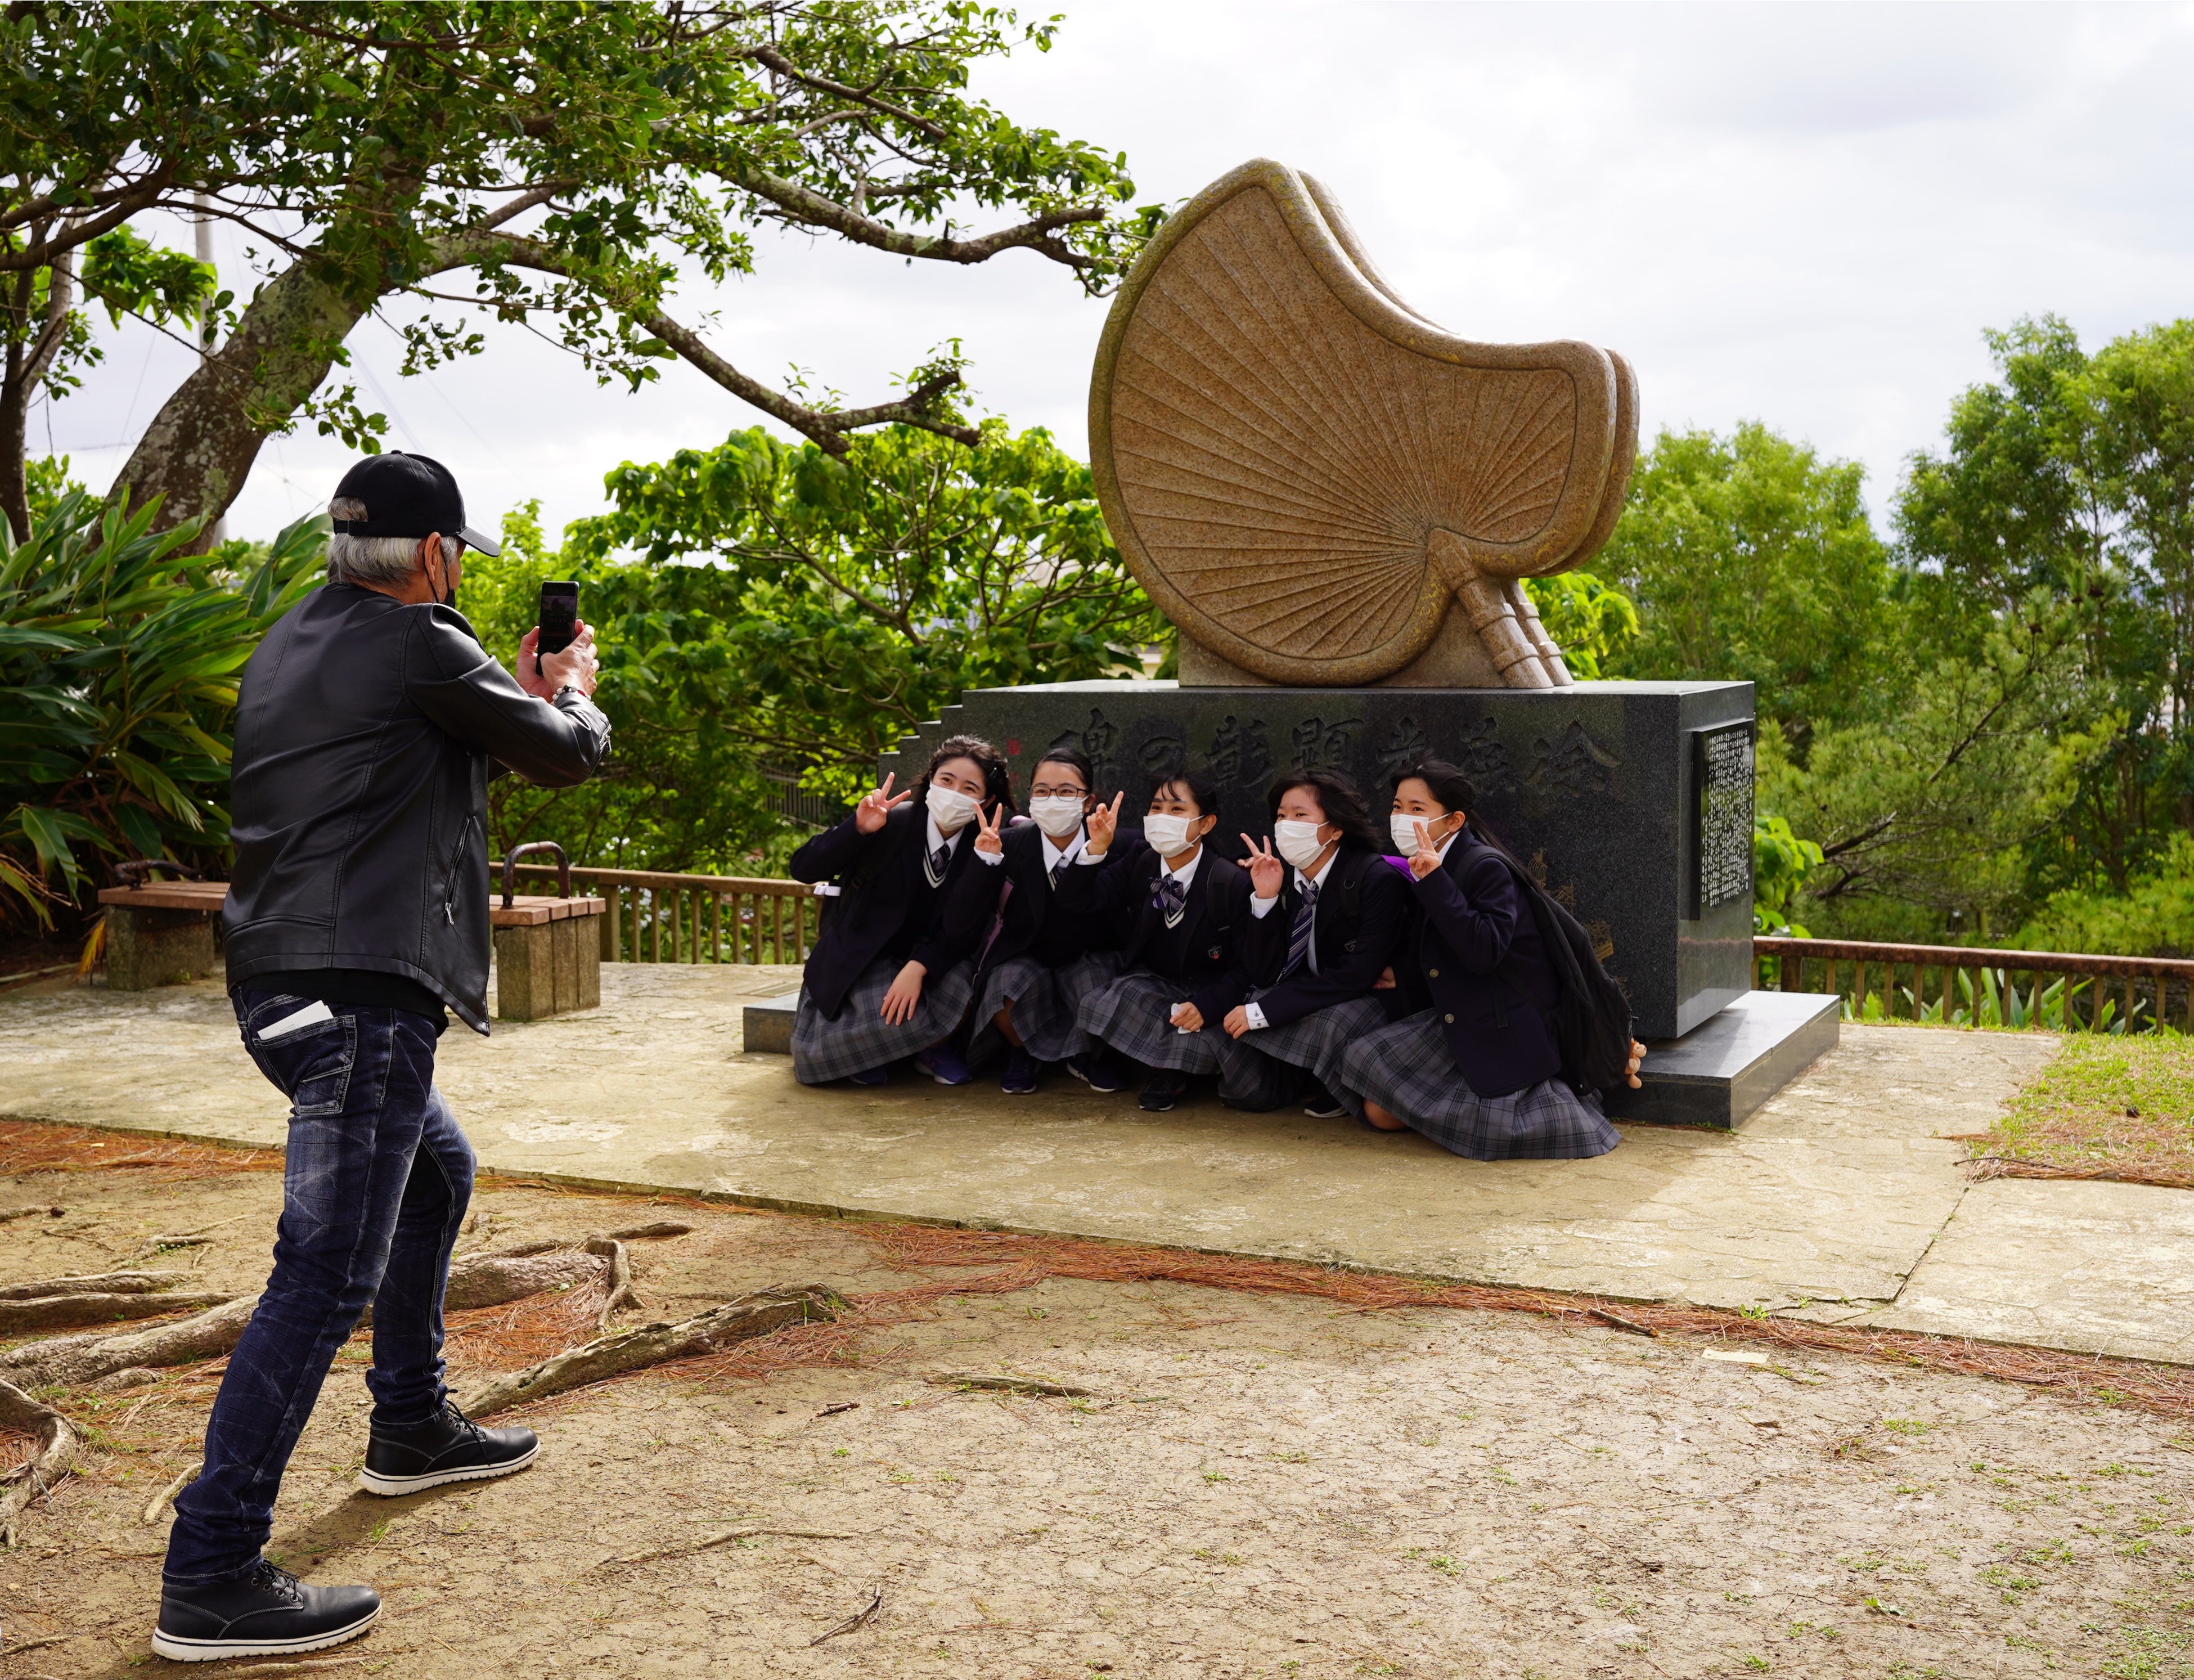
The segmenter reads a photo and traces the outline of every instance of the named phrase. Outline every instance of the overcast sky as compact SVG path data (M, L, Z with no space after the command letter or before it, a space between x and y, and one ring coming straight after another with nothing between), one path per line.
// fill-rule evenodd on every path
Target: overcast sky
M1936 444L1950 397L1990 372L1981 332L2025 314L2060 313L2089 342L2194 312L2194 6L1376 4L1043 0L1068 14L1057 48L986 72L978 86L1014 117L1128 152L1143 202L1182 198L1246 158L1267 155L1321 177L1345 206L1374 259L1415 308L1461 335L1498 341L1584 337L1629 355L1641 378L1645 433L1757 419L1865 466L1878 511L1911 451ZM863 404L944 338L963 339L984 406L1084 452L1087 376L1106 308L1043 259L1016 251L975 270L916 266L807 239L762 237L754 277L680 300L686 317L717 311L711 342L733 363L772 383L794 363ZM454 372L399 380L394 333L374 322L353 335L364 393L392 417L391 444L439 456L458 471L475 525L537 497L550 528L603 506L602 475L619 463L711 444L760 417L680 364L639 396L600 387L559 351L517 330L491 328L489 354ZM131 329L75 397L32 416L32 439L73 456L78 476L101 488L187 366L186 352ZM325 501L347 457L329 440L305 434L269 444L230 519L232 534L261 536Z

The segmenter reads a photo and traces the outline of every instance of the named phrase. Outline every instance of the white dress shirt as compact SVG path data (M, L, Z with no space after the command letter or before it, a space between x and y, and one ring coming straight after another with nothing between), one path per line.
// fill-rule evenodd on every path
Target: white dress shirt
M1307 878L1300 869L1292 871L1298 887L1306 878L1322 894L1331 872L1337 862L1339 849L1337 845L1324 866ZM1266 1028L1268 1023L1259 1004L1252 1000L1243 1006L1252 1030ZM1280 901L1277 895L1271 899L1253 898L1251 908L1253 917L1261 920ZM1314 975L1319 972L1316 941L1313 935L1306 958L1307 968Z

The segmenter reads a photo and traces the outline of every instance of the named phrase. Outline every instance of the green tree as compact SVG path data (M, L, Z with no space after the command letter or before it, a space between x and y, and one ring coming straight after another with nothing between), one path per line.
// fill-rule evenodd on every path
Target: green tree
M2163 846L2171 815L2194 825L2194 322L2145 330L2088 356L2065 321L2043 316L1986 336L2000 377L1965 391L1953 404L1944 454L1915 455L1896 508L1915 637L1966 656L1998 627L2053 614L2074 628L2077 659L2068 713L2088 734L2109 734L2111 750L2089 755L2059 829L2039 839L2030 862L2036 895L2102 881L2116 891Z
M1038 429L1014 434L994 419L970 450L915 428L896 427L851 439L842 458L754 429L656 465L623 464L607 477L615 511L570 526L560 553L546 554L527 519L506 524L510 555L468 567L463 606L494 648L512 646L531 620L539 581L553 575L580 581L583 614L603 638L601 701L616 729L612 774L600 783L554 793L498 784L497 842L554 837L592 860L643 866L726 866L779 846L784 826L771 808L774 776L797 772L808 791L841 799L865 787L876 756L970 688L1088 678L1132 667L1163 625L1123 566L1098 513L1088 472Z
M1855 463L1824 461L1808 446L1791 441L1757 423L1743 423L1726 439L1707 431L1663 432L1637 465L1623 519L1592 570L1617 584L1639 603L1639 636L1611 657L1610 676L1749 680L1755 683L1760 715L1778 723L1801 755L1814 728L1867 716L1879 692L1875 655L1889 627L1887 552L1873 531L1862 499L1864 469Z
M969 264L1026 250L1101 289L1133 249L1132 231L1110 214L1133 190L1119 157L1010 119L968 90L975 68L1020 46L1047 48L1054 26L958 0L748 0L746 3L556 4L545 0L342 0L302 9L234 0L44 0L9 8L0 26L0 276L37 275L143 214L204 210L243 229L266 278L225 317L226 338L162 406L119 475L137 503L160 497L164 521L216 517L238 491L263 441L304 417L364 448L385 429L338 373L352 327L387 301L426 305L406 328L408 373L485 348L480 319L542 324L605 379L643 383L674 356L835 454L852 429L895 421L974 440L951 403L959 365L949 352L914 370L902 395L857 409L770 388L735 366L669 303L681 270L718 279L752 267L751 229L775 223L841 239L902 261ZM970 213L1002 218L991 232L966 232ZM461 270L474 278L470 296L445 289Z

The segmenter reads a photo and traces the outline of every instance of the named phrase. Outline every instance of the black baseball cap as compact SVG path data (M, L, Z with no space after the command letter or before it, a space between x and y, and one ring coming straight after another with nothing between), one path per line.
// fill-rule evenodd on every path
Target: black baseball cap
M335 499L353 498L365 504L370 517L364 520L334 520L332 527L337 533L373 537L418 538L438 534L458 537L465 545L491 557L500 555L499 544L466 523L463 500L455 478L441 463L421 455L393 451L364 458L347 471L336 489Z

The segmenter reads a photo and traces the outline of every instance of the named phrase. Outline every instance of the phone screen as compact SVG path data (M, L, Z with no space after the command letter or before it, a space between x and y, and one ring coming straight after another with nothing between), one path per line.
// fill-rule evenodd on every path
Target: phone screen
M574 582L544 582L541 587L537 621L540 633L537 647L537 672L540 671L539 656L563 652L576 640L577 616L577 584Z

